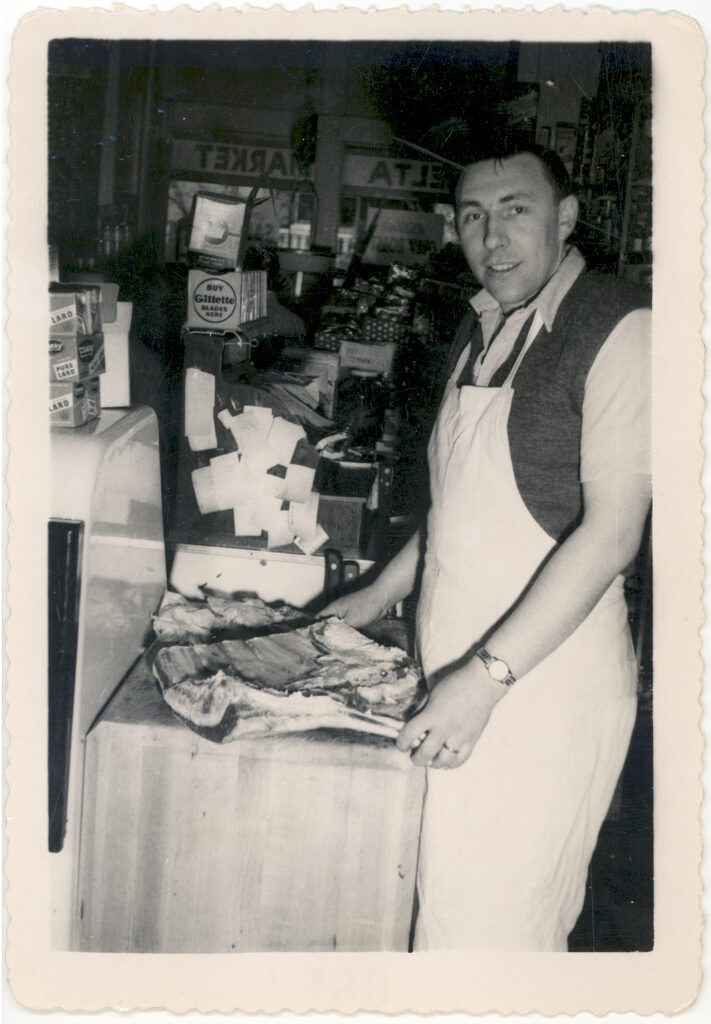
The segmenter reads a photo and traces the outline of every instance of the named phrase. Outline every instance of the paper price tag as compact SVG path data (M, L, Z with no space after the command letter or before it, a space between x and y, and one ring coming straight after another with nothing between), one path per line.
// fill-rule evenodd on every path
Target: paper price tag
M296 536L294 542L306 555L312 555L325 543L329 540L328 535L319 523L314 532L309 537Z
M252 415L265 433L268 433L274 417L271 408L265 406L245 405L243 409L243 413Z
M261 526L257 523L255 515L255 505L254 501L249 501L234 507L234 530L235 536L261 536Z
M311 494L315 475L315 471L312 467L290 464L287 467L282 496L287 500L299 503L307 502Z
M317 526L317 518L319 502L319 496L317 492L313 492L305 502L290 501L288 513L290 525L295 535L307 539L315 533Z
M275 548L289 545L293 540L293 533L289 524L288 511L281 511L270 518L267 524L267 548L270 550Z
M212 473L212 483L216 505L219 510L227 510L233 508L236 503L240 469L239 457L238 453L234 452L215 457L210 462Z
M277 416L273 420L267 439L269 450L273 455L273 464L289 465L298 441L306 436L305 431L301 425L293 423Z
M266 431L262 422L254 413L245 411L231 418L231 429L240 452L251 454L263 449L266 436Z
M194 367L190 367L186 370L185 379L185 434L190 437L209 437L214 430L215 379L213 375L200 370Z

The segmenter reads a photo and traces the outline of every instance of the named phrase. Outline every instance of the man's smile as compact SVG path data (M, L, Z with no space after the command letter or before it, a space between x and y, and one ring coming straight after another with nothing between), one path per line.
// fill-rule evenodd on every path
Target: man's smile
M486 269L490 272L497 273L504 273L513 270L520 265L516 262L501 262L499 263L489 263Z

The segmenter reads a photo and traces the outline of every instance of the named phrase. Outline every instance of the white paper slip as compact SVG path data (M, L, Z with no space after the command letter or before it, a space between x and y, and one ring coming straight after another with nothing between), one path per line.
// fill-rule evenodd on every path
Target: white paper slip
M243 453L243 461L250 471L256 477L261 477L265 475L269 469L277 464L274 459L270 450L266 444L260 444L259 446Z
M303 502L291 501L288 512L291 527L295 536L307 538L316 532L319 497L318 492L311 492L307 500Z
M212 472L212 484L215 496L215 502L220 510L226 510L234 507L239 484L239 477L240 465L238 453L232 452L215 457L210 460L210 465Z
M234 474L239 471L240 461L240 457L238 452L230 452L210 458L210 464L215 471L223 472L228 471Z
M262 531L260 526L255 521L254 513L255 505L254 500L249 500L242 504L235 506L234 511L234 530L235 536L260 536Z
M285 478L269 473L265 473L265 487L268 493L283 501L286 497L285 491L287 482Z
M261 476L254 473L248 461L244 458L240 458L235 475L234 505L239 506L254 502L256 493L259 493L260 488L259 481Z
M307 502L311 494L315 475L315 469L311 467L289 464L286 470L285 486L283 492L283 496L285 500L296 502Z
M247 454L264 447L267 436L267 432L259 419L251 412L244 412L232 417L231 428L234 437L240 451Z
M271 408L263 406L246 405L242 408L244 413L253 415L265 433L266 435L269 431L274 417Z
M221 510L219 504L218 497L215 491L213 476L213 471L211 466L206 466L192 471L191 475L196 501L202 515Z
M261 523L262 530L266 528L270 522L274 522L281 521L280 517L283 511L281 506L285 503L280 498L276 498L262 490L261 495L255 495L255 515L257 522ZM286 511L283 514L288 515Z
M213 375L193 367L189 367L186 371L185 378L185 434L190 438L206 438L214 436L215 379Z
M279 464L287 466L290 462L297 444L299 440L306 437L305 429L299 424L292 423L282 417L274 417L267 439L269 449L273 456L273 464Z
M188 442L191 451L198 452L214 450L217 446L217 439L213 428L212 434L196 436L197 435L188 435Z
M226 429L231 430L232 426L233 415L227 409L223 409L217 414L217 418L220 422Z
M325 543L329 540L328 534L319 523L314 533L309 536L296 536L294 542L305 554L312 555Z
M284 511L279 513L269 524L267 528L268 539L267 540L267 548L271 549L288 545L292 543L294 536L288 521L288 512Z

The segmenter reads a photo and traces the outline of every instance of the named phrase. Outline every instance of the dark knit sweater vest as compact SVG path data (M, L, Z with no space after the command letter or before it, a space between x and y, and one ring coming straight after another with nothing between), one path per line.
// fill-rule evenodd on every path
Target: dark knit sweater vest
M509 442L517 487L530 513L547 534L559 542L579 523L582 512L582 491L580 479L580 452L583 402L586 379L600 349L618 323L631 311L650 306L647 292L614 278L593 272L582 272L560 303L551 332L543 326L522 360L513 382L514 393L508 425ZM448 378L470 340L474 361L484 345L478 316L473 311L465 316L455 338L448 363ZM506 378L506 366L494 375L490 386L500 386Z

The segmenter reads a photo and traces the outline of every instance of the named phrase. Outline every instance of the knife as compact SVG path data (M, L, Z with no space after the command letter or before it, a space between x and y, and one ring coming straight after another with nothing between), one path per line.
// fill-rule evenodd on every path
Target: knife
M340 551L334 548L327 548L324 553L324 595L327 602L334 599L339 596L343 589L344 577L344 573L343 560Z
M325 578L324 583L324 594L327 600L331 600L339 596L354 582L359 578L360 568L358 562L354 560L343 560L340 550L333 548L327 548L324 553Z

